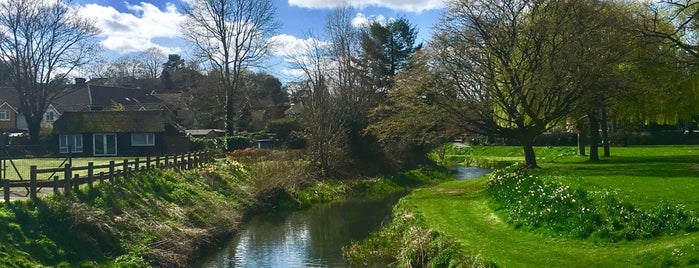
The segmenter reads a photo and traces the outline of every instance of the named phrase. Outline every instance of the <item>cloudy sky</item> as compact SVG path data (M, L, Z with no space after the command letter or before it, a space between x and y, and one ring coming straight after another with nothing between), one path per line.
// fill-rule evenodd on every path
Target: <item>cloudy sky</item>
M125 54L141 52L151 47L158 47L168 54L181 54L185 59L189 58L187 43L181 39L179 25L183 20L180 6L183 0L77 0L81 13L86 17L93 19L102 32L100 38L108 56L114 58ZM371 19L386 20L400 16L405 17L419 29L419 39L428 40L432 32L431 27L436 23L444 8L443 0L272 0L277 9L277 17L282 26L278 31L275 40L284 44L276 51L277 57L270 60L270 72L277 76L285 76L284 64L281 58L286 52L283 48L289 49L297 46L307 39L309 33L322 34L325 17L335 8L349 3L356 11L354 22L358 25ZM279 77L284 80L289 80L289 77Z

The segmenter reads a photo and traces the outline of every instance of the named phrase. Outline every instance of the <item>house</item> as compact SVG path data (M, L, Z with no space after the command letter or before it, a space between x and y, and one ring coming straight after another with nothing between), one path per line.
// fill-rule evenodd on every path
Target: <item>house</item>
M221 137L225 136L225 130L219 129L191 129L184 132L186 132L188 136L198 138L214 138Z
M188 152L190 148L189 140L176 124L172 122L160 111L83 111L79 112L64 112L60 118L54 123L53 131L56 151L60 154L72 154L82 156L148 156Z
M0 132L13 132L18 130L17 124L17 120L19 113L17 109L6 100L0 98Z
M87 84L76 80L76 84L73 90L57 99L53 103L59 112L72 111L145 111L162 110L166 108L164 102L160 99L152 95L152 90L141 89L137 88L129 88Z
M25 116L19 108L19 100L17 92L13 87L0 87L0 122L0 131L24 131L28 130L28 127ZM43 116L43 119L41 123L41 128L51 128L55 120L61 116L61 112L52 104L49 104L46 111ZM3 120L3 118L8 112L3 110L10 110L9 113L14 113L11 120ZM14 127L8 127L12 123Z

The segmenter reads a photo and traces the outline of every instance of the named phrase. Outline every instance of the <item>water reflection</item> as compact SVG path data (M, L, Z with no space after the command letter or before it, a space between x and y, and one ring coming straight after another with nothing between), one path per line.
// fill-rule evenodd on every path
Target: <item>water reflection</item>
M370 232L378 229L382 222L388 220L392 207L402 195L395 195L386 198L369 200L350 200L343 202L313 207L308 210L285 213L277 213L255 217L243 225L238 235L220 251L206 259L200 267L347 267L340 248L354 240L360 240L366 237Z
M348 267L341 253L342 246L348 245L351 241L364 239L369 233L378 229L382 222L388 221L392 207L403 194L399 194L380 199L356 199L330 204L316 206L308 210L289 212L277 212L252 218L242 226L237 236L219 251L204 260L200 267L339 267ZM454 169L456 179L478 178L492 170L487 169L466 167L458 167Z

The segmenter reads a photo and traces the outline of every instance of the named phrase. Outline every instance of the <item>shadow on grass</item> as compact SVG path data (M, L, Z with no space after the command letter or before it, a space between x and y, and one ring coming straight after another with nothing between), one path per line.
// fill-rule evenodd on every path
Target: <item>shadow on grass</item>
M693 167L694 164L699 164L699 155L682 155L652 156L615 156L603 158L599 161L592 162L588 160L568 161L543 164L545 167L567 173L571 173L582 176L589 175L615 176L616 175L644 177L699 177L699 170Z

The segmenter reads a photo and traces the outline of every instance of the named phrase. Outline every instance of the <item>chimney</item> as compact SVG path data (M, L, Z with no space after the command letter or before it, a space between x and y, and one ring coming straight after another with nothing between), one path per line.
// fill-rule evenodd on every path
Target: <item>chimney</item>
M86 85L86 79L84 78L75 78L75 87L81 87Z

